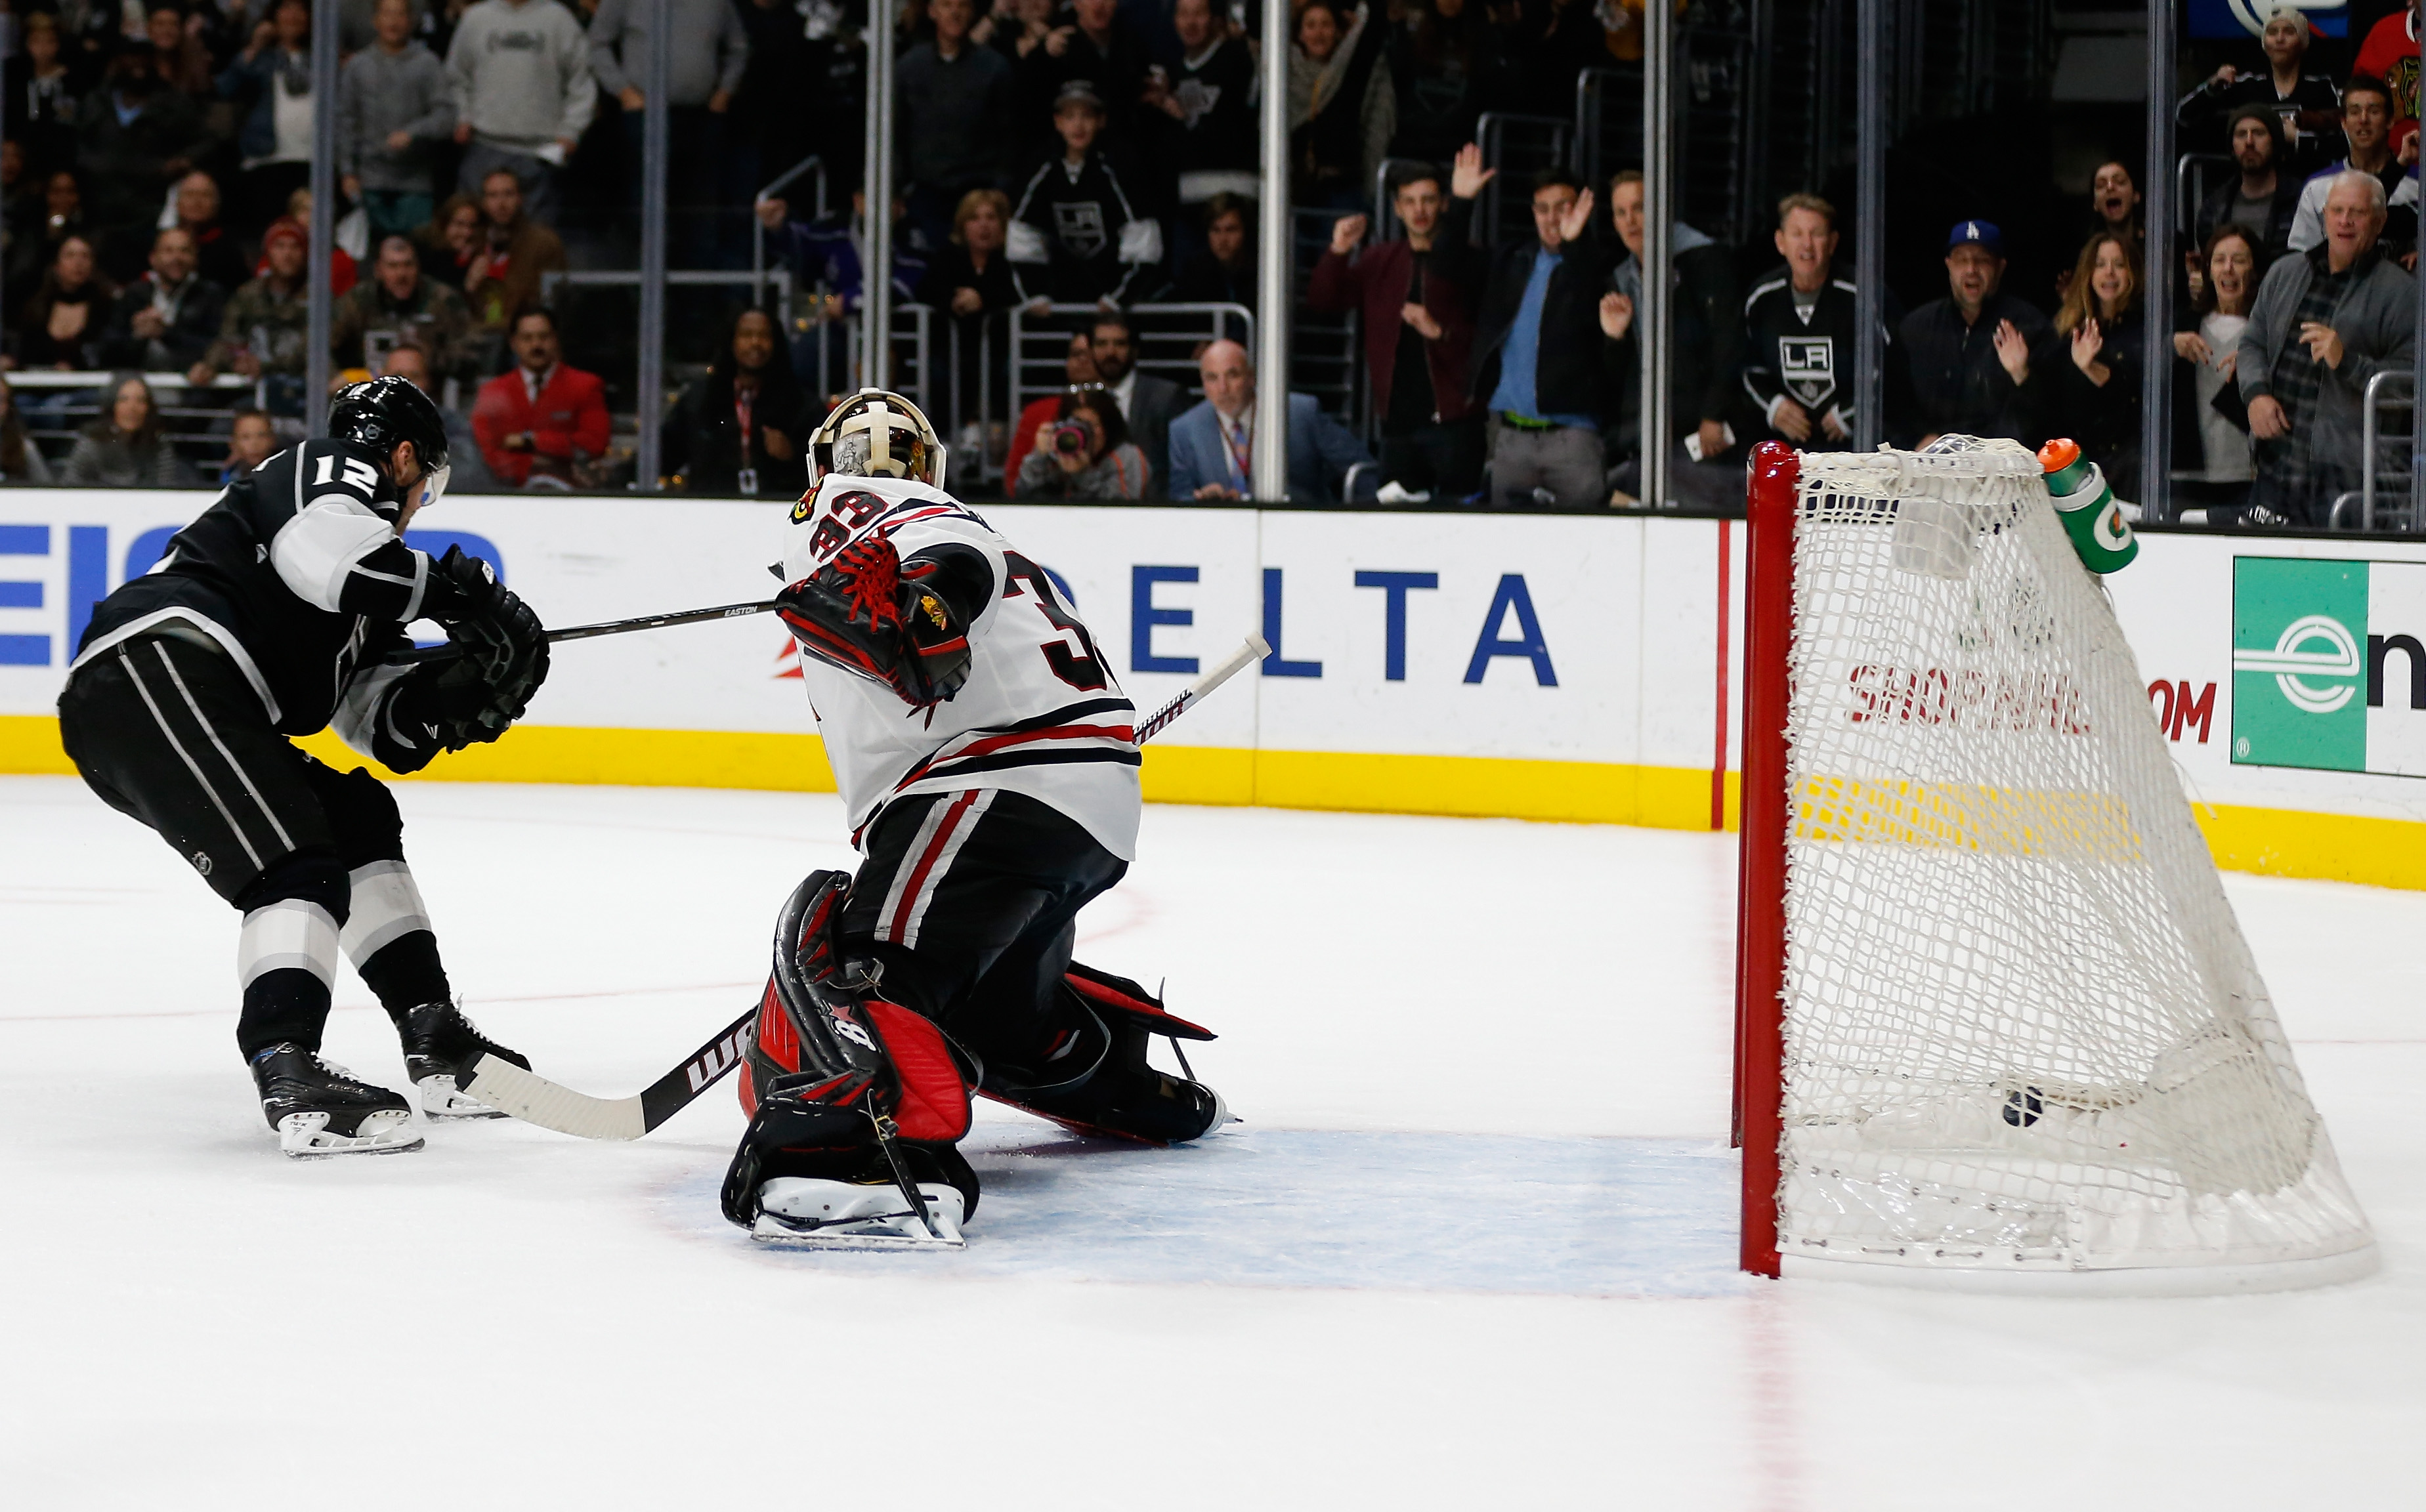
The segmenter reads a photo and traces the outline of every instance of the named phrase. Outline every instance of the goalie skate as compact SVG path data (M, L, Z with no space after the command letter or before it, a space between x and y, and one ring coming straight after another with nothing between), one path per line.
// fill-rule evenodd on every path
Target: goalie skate
M758 1195L760 1211L750 1231L753 1241L788 1247L843 1249L961 1248L963 1202L961 1191L946 1182L917 1182L933 1231L912 1211L899 1186L783 1176L762 1183Z

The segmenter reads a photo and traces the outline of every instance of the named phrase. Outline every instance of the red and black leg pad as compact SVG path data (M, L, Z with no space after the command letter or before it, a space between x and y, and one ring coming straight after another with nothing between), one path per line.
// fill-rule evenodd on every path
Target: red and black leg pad
M1168 1012L1159 1000L1136 982L1073 962L1062 979L1070 1026L1058 1031L1035 1065L988 1064L980 1095L1052 1120L1076 1132L1162 1147L1209 1134L1221 1115L1219 1101L1209 1086L1156 1070L1146 1062L1151 1038L1212 1040L1214 1033Z
M975 1210L977 1178L952 1146L968 1132L975 1068L930 1021L881 996L869 973L836 951L833 934L849 880L846 873L814 872L794 893L779 917L773 967L740 1079L740 1098L752 1119L727 1177L726 1212L738 1224L753 1220L758 1184L778 1175L799 1175L854 1181L893 1179L878 1133L881 1128L915 1180L945 1180L962 1189L964 1216Z

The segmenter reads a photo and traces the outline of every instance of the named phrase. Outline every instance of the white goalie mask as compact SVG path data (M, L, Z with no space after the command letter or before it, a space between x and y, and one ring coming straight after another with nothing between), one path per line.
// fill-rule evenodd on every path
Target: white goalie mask
M896 393L865 387L835 407L810 439L811 484L829 475L903 478L943 489L946 475L946 452L927 418L913 403Z

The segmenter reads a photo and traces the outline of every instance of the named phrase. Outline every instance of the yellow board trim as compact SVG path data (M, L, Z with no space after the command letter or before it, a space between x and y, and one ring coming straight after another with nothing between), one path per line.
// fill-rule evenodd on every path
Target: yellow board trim
M1629 764L1358 753L1249 750L1157 745L1147 748L1140 781L1152 801L1617 824L1699 830L1709 828L1708 770ZM713 787L822 792L835 788L819 739L812 735L521 725L497 743L444 757L409 780ZM2229 870L2426 891L2426 823L2341 814L2224 805L2193 809L2219 865ZM0 773L73 775L54 716L0 716ZM332 764L375 766L325 732L298 743ZM1725 828L1735 828L1739 801L1738 774L1725 775Z

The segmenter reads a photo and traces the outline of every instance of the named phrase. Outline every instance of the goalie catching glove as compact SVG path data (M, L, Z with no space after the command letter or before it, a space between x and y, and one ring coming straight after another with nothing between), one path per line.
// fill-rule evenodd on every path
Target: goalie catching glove
M891 540L880 533L856 541L810 576L786 587L776 596L780 615L806 654L840 669L884 684L914 709L951 700L968 679L971 658L966 617L937 586L938 563L920 557L904 565Z

